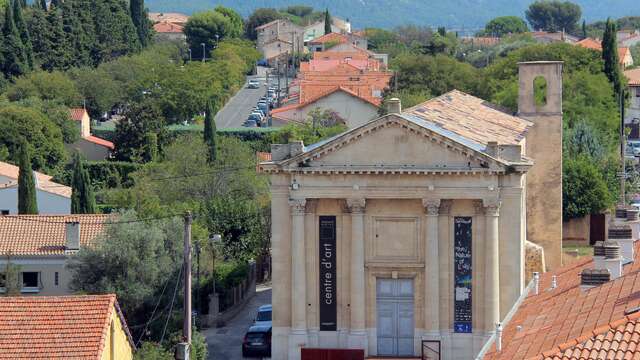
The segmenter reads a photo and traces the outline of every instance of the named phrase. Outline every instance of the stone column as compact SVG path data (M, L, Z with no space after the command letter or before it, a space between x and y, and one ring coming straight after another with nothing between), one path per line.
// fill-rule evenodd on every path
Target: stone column
M349 348L356 348L367 349L366 342L365 313L366 300L365 287L365 264L364 241L364 213L366 204L365 199L347 199L346 203L351 212L352 224L351 234L350 279L350 335Z
M453 283L450 276L453 270L452 263L453 259L451 239L451 234L450 213L452 204L452 200L441 200L439 212L439 240L438 244L439 264L439 292L440 296L439 311L440 328L445 331L451 329L453 324L451 319L453 302Z
M292 303L292 333L302 335L306 335L306 272L305 267L306 263L305 258L305 228L304 223L305 221L306 199L294 199L289 202L291 207L292 221L292 267L291 271L292 281L291 295Z
M439 293L439 241L438 220L440 205L440 199L423 199L423 205L425 208L425 243L424 252L425 270L424 299L424 328L426 337L433 337L438 335L440 327L439 322L439 302L440 298Z
M500 201L492 199L488 201L484 199L485 215L485 289L485 322L484 327L487 332L495 332L495 323L500 321L500 312L499 261L499 219Z

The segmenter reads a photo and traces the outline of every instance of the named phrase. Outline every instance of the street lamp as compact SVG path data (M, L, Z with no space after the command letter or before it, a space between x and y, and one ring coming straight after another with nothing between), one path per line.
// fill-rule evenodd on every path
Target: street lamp
M205 43L201 43L202 49L203 47L202 58L202 62L205 62L206 52Z
M221 243L222 237L220 234L213 234L209 239L211 244L212 254L212 273L213 289L213 293L214 297L216 293L215 282L215 258L216 254L215 249L215 245Z
M189 60L191 63L192 59L192 49L190 48L188 49L189 55Z
M217 34L215 34L216 42L216 48L218 47L219 37L219 35Z

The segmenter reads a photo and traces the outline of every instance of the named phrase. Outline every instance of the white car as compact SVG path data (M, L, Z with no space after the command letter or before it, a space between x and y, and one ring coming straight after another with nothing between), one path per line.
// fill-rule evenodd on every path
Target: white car
M627 144L630 149L631 149L634 156L640 156L640 141L629 141Z
M248 83L248 88L253 89L258 89L260 86L260 81L255 79L250 79Z

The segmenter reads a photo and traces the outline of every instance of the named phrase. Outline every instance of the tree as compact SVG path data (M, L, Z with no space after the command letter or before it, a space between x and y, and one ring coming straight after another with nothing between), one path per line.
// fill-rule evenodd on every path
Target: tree
M602 42L602 55L604 63L604 72L611 83L616 94L620 94L622 89L622 76L619 63L616 35L616 25L608 19Z
M41 54L40 61L43 69L48 71L68 69L71 65L73 52L70 41L64 27L64 23L62 14L62 10L59 6L55 6L52 1L50 10L46 12L46 19L47 21L45 43L42 49L37 49Z
M16 79L15 83L7 89L6 94L10 101L18 101L30 98L38 98L43 100L57 102L65 105L69 107L74 107L81 104L81 96L74 82L70 79L66 73L59 71L45 72L47 71L35 71Z
M23 10L26 6L25 0L14 0L13 13L15 25L20 37L24 50L26 57L26 62L29 68L33 68L33 49L31 40L27 25L23 17Z
M133 23L136 28L138 36L139 41L142 47L146 47L150 43L152 34L151 30L151 26L150 22L148 18L148 13L145 7L144 0L130 0L130 12Z
M158 143L162 144L165 135L165 120L157 104L150 100L146 100L139 104L132 104L118 124L116 126L114 139L115 147L114 155L117 160L144 162L146 153L145 148L147 144L147 135L152 132L158 136Z
M0 153L5 151L9 154L6 159L14 163L19 163L20 139L27 139L29 143L29 149L32 165L35 170L53 171L64 163L66 156L62 133L59 127L53 123L41 112L36 109L22 106L14 103L0 105Z
M158 137L156 133L152 132L149 132L145 134L144 140L144 144L142 150L142 160L145 162L150 162L156 160L158 157Z
M101 0L94 5L94 17L96 32L97 45L95 63L107 61L120 56L137 52L141 48L138 34L131 17L126 2L121 0Z
M251 40L257 40L257 35L256 28L260 26L284 17L281 14L273 8L257 8L249 17L245 25L245 32L247 37Z
M225 16L231 22L233 29L233 37L240 37L244 30L244 21L241 15L231 8L226 7L219 5L213 10Z
M3 40L2 45L2 72L9 77L22 75L28 71L28 58L18 30L16 27L14 19L12 6L8 3L5 7L4 12L4 23L2 29Z
M482 34L486 36L501 37L510 34L522 33L528 31L528 27L524 20L519 17L515 16L501 16L493 19L487 23L484 30Z
M192 51L193 58L202 58L218 44L215 43L221 39L239 37L242 33L242 26L237 24L234 19L220 12L210 11L199 12L190 17L185 26L184 31L187 38L187 42ZM203 55L203 48L202 44L204 44L205 52Z
M31 14L27 19L27 26L29 30L33 49L34 67L40 67L42 64L42 60L48 52L48 35L49 29L46 14L46 10L44 10L39 6L33 6L30 13Z
M603 178L602 174L590 158L584 156L576 158L565 158L563 162L563 217L566 219L576 218L591 214L598 213L608 207L612 203L612 199Z
M73 172L71 184L72 189L71 206L71 214L95 214L95 198L91 184L91 181L88 172L84 167L83 162L79 153L76 153L73 160Z
M93 0L76 0L74 1L66 1L61 5L62 19L65 32L68 38L71 54L69 63L73 66L92 66L96 64L94 60L94 55L97 44L95 26L92 14L93 10Z
M48 9L46 0L38 0L34 2L34 5L39 5L39 8L44 11L48 11L46 10Z
M331 33L332 31L331 27L332 23L332 21L328 8L325 10L324 19L324 33L327 34Z
M583 38L587 38L588 37L586 24L586 20L583 20L581 29Z
M284 10L285 12L302 18L311 15L313 12L313 7L309 6L301 5L292 5L294 6L289 6Z
M23 140L20 146L19 163L18 192L18 214L38 214L38 208L36 196L36 188L34 176L29 153L28 144Z
M534 30L542 30L552 32L557 32L564 31L570 33L575 34L577 27L577 23L581 17L582 13L579 5L567 1L553 0L537 0L529 6L525 13L527 20L531 25Z
M5 296L20 296L22 287L21 272L21 267L13 263L9 254L6 261L4 271L0 273L0 287L3 287Z
M207 157L210 163L214 163L217 157L216 140L216 126L214 118L214 109L212 99L208 99L207 104L204 126L204 141L208 148Z

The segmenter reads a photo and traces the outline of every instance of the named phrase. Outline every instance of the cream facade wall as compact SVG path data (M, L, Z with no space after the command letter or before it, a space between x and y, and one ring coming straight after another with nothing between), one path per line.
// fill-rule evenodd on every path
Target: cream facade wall
M72 144L66 145L68 149L72 150L76 150L82 154L86 160L93 161L101 161L106 159L110 157L111 152L109 148L92 142L84 138L80 138L80 139Z
M39 214L44 215L70 214L71 206L71 198L66 197L38 189L36 189L36 198L38 206ZM18 186L16 185L11 187L0 189L0 210L8 211L12 215L18 214Z
M492 166L482 167L447 144L432 141L391 121L389 125L374 133L354 137L353 141L334 151L315 156L302 168L271 172L272 210L273 304L273 359L299 359L301 347L348 348L363 348L368 355L378 355L376 283L378 279L411 279L413 285L414 355L420 356L421 340L441 340L442 346L441 359L472 359L479 351L493 331L495 322L504 318L524 289L524 244L526 233L525 170L506 173ZM472 333L454 333L454 219L459 216L470 217L472 221ZM337 331L319 331L319 268L318 229L320 216L336 216L337 286Z
M308 114L315 109L335 111L345 122L348 128L354 128L374 119L378 116L378 107L368 102L341 91L337 91L331 94L305 106L278 113L276 117L298 122L303 122L308 121Z
M45 256L41 257L13 257L9 260L11 264L19 266L21 272L39 272L39 288L36 292L32 289L22 291L23 296L34 295L42 295L51 296L68 295L72 293L69 288L69 284L71 280L71 273L65 268L66 261L66 257ZM4 272L7 264L7 257L3 256L0 260L0 272ZM58 283L56 286L56 272L58 279Z

